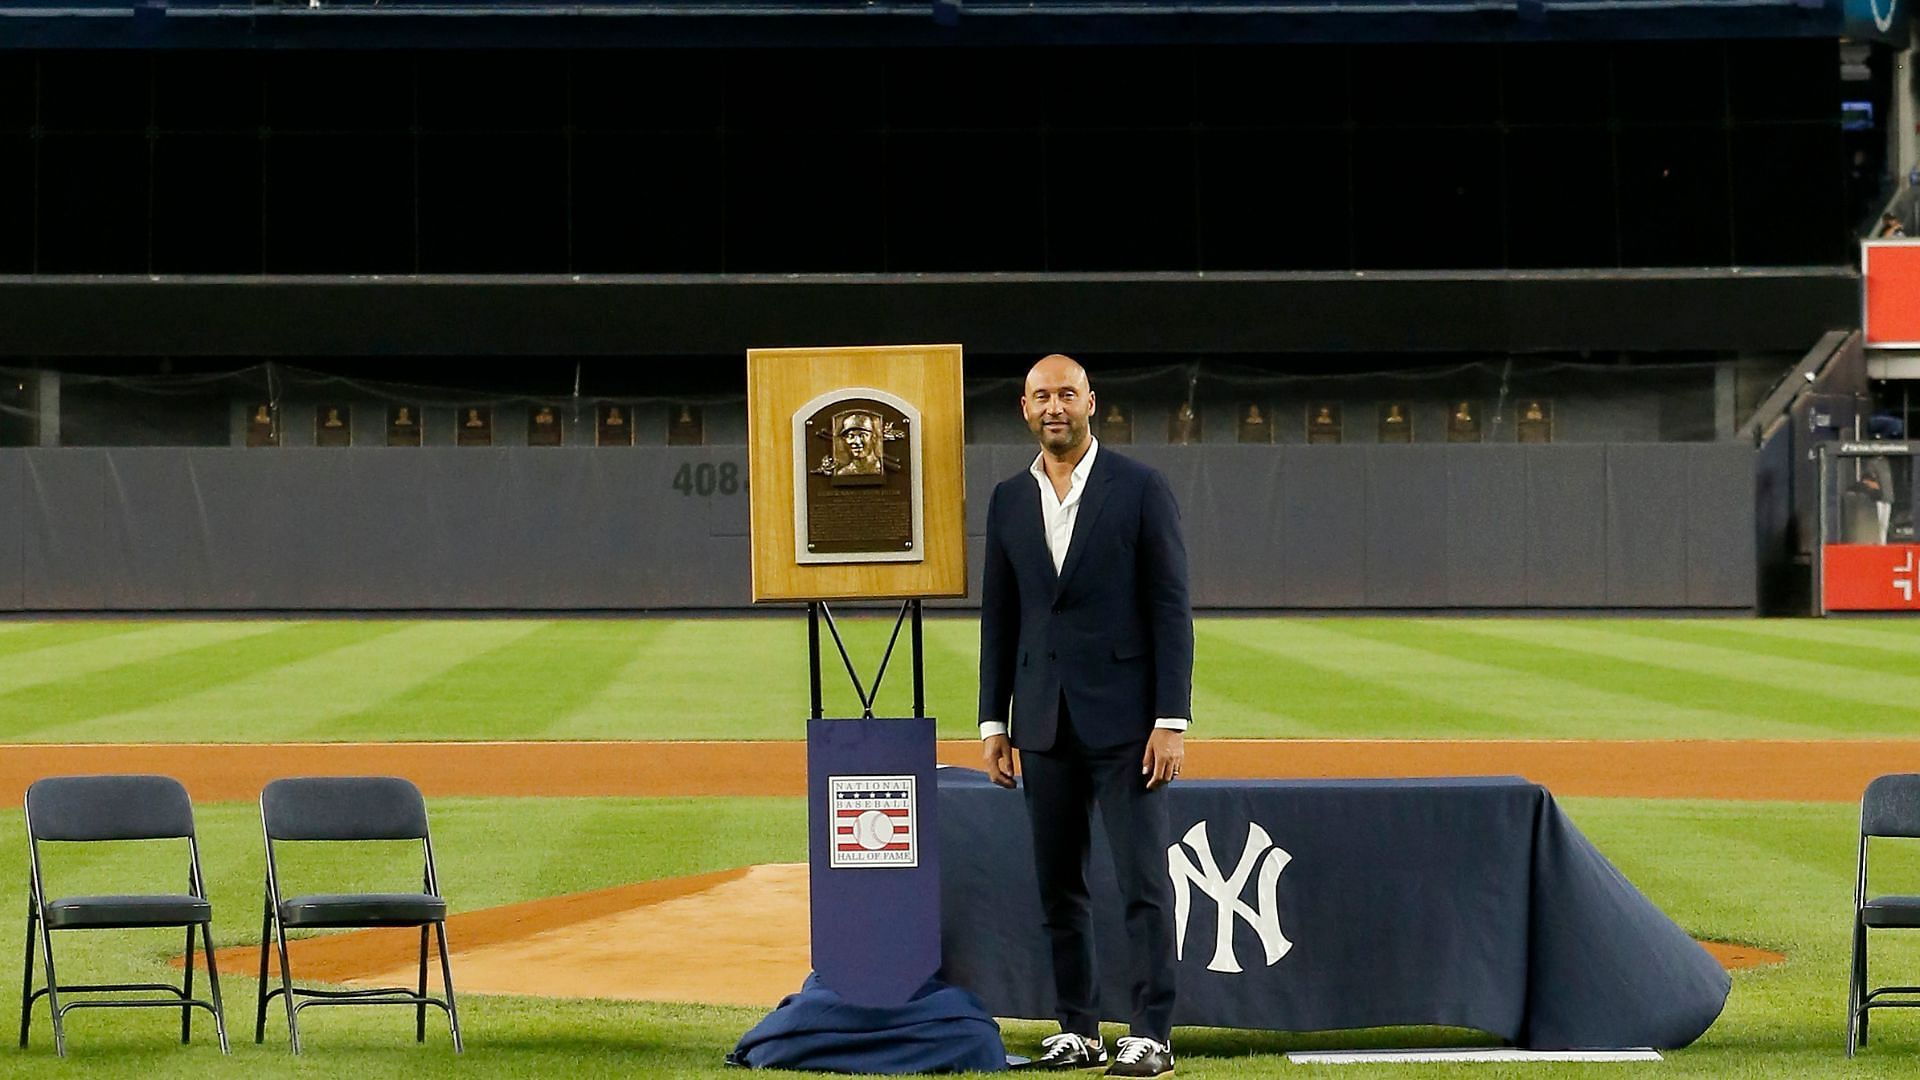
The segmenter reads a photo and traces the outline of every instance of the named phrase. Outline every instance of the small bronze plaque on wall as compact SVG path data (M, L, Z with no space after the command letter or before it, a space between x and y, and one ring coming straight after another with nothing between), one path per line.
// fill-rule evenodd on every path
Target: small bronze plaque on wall
M596 445L604 447L621 447L632 446L634 441L631 406L602 404L596 408Z
M670 408L667 441L668 446L705 446L703 409L700 405L680 404Z
M1119 445L1131 444L1133 440L1133 414L1130 406L1117 401L1110 404L1100 403L1095 434L1101 441Z
M1378 405L1378 442L1404 444L1413 442L1413 424L1410 406L1407 402L1389 402Z
M280 444L278 417L278 411L271 404L256 404L250 411L246 429L246 447L276 447Z
M1270 444L1275 441L1273 428L1271 407L1258 403L1246 403L1239 407L1238 433L1237 442L1244 444Z
M1480 421L1480 406L1475 401L1454 401L1449 414L1447 437L1449 443L1477 443L1482 441L1482 431Z
M1547 399L1526 399L1521 402L1516 422L1516 440L1521 443L1551 443L1553 439L1553 402Z
M467 406L457 410L456 441L457 446L492 446L492 435L493 410L488 406Z
M1343 438L1341 406L1334 402L1309 403L1307 411L1306 439L1309 444L1339 444Z
M528 421L527 445L531 447L558 447L564 445L564 426L559 412L551 405L536 405L529 410Z
M351 410L349 406L333 405L316 406L315 427L315 445L319 447L350 447L352 443Z
M387 446L392 447L419 447L422 443L421 427L417 407L409 405L395 405L388 408L387 421Z
M1184 401L1173 407L1169 416L1167 440L1169 445L1188 445L1202 442L1202 426L1200 412L1191 401Z

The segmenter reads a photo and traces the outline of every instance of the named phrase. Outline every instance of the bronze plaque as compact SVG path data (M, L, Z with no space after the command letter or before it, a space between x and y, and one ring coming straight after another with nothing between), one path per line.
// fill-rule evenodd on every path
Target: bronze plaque
M1378 405L1378 442L1404 444L1413 442L1413 425L1410 406L1407 402L1389 402Z
M387 418L387 445L391 447L417 447L422 444L421 427L417 409L409 405L389 406Z
M596 446L632 446L634 441L631 406L603 405L596 408Z
M1244 444L1270 444L1275 441L1274 437L1271 407L1257 403L1246 403L1239 408L1238 435L1238 442Z
M527 446L532 447L558 447L564 445L564 425L558 410L549 405L536 405L529 410L528 421Z
M492 446L492 408L487 406L470 406L457 410L456 441L457 446Z
M1336 444L1342 442L1343 432L1340 404L1332 402L1309 403L1307 414L1306 440L1310 444Z
M1173 407L1169 417L1167 441L1169 445L1187 445L1200 443L1202 439L1201 415L1192 402L1184 401Z
M670 409L667 442L668 446L699 446L705 444L704 434L703 409L697 405L679 404Z
M322 405L316 406L315 423L315 445L321 447L350 447L352 443L350 406Z
M1552 401L1544 399L1528 399L1521 403L1516 424L1516 440L1521 443L1552 443L1553 421Z
M917 561L922 560L918 427L918 412L908 402L874 390L855 388L816 398L795 414L795 450L801 482L796 484L796 556L801 563L838 562Z
M254 406L249 416L246 432L246 447L277 447L280 441L279 436L278 413L270 404L259 404Z
M1480 421L1480 405L1472 401L1457 401L1452 404L1448 421L1447 440L1451 443L1477 443L1482 441L1482 431Z
M1094 433L1100 441L1119 445L1131 444L1133 440L1133 413L1125 403L1115 402L1109 406L1103 403L1097 414L1099 420Z

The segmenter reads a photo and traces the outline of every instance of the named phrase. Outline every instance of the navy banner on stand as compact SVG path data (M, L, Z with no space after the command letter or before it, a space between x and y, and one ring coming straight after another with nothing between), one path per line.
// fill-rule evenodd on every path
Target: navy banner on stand
M910 719L818 719L807 722L812 965L824 985L852 1003L877 1006L902 1004L923 987L940 966L940 886L935 768L935 727L932 718Z

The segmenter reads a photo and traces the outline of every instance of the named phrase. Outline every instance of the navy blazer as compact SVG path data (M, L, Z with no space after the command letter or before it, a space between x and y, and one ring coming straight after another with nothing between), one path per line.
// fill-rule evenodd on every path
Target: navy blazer
M1076 736L1090 748L1146 741L1157 717L1191 718L1191 676L1194 650L1186 556L1177 506L1167 481L1159 472L1101 446L1089 473L1064 565L1057 575L1046 541L1039 486L1029 470L998 484L988 506L981 627L979 719L1009 723L1012 743L1023 750L1046 751L1055 744L1060 700L1066 698Z

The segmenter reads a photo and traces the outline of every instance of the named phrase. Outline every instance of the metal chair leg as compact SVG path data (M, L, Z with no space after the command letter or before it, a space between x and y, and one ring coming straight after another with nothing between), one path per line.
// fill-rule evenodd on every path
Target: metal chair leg
M448 953L446 932L444 920L435 923L447 1010L454 1050L458 1053L463 1052L463 1044L457 1009Z
M51 946L52 935L49 928L43 927L40 936L42 948L42 958L46 969L47 993L55 1039L56 1056L64 1058L65 1054L64 1021L58 995L57 973Z
M210 932L210 923L201 923L200 927L206 960L209 969L208 978L211 1001L219 1044L223 1055L230 1054L229 1040L224 1022L224 1010L215 956L215 951Z
M1871 1012L1868 1001L1869 969L1867 946L1867 931L1863 922L1857 931L1856 945L1860 1003L1857 1026L1857 1047L1865 1047L1868 1041Z
M1846 1042L1846 1052L1850 1059L1857 1053L1859 1024L1862 1003L1861 974L1860 968L1863 949L1863 929L1857 909L1854 922L1848 981L1848 992Z
M35 935L38 922L38 906L30 899L26 931L26 945L21 1005L21 1018L19 1038L19 1047L24 1048L28 1045L34 961Z
M284 928L276 914L272 921L277 945L283 996L288 1020L292 1054L299 1055L301 1051L301 1046L297 1023L297 1010L290 978L290 969Z
M428 989L428 966L429 926L423 924L420 929L418 978L418 996L424 1000ZM416 1041L424 1043L425 1027L426 1006L423 1002L416 1006Z
M260 938L260 956L255 1041L260 1045L264 1040L264 1029L267 1006L268 955L272 920L271 896L269 896L263 909L263 923Z
M184 955L183 1001L192 999L194 944L194 926L190 924L186 928L186 937ZM194 1007L190 1004L182 1004L182 1031L181 1040L183 1044L189 1044L191 1036L191 1023Z

